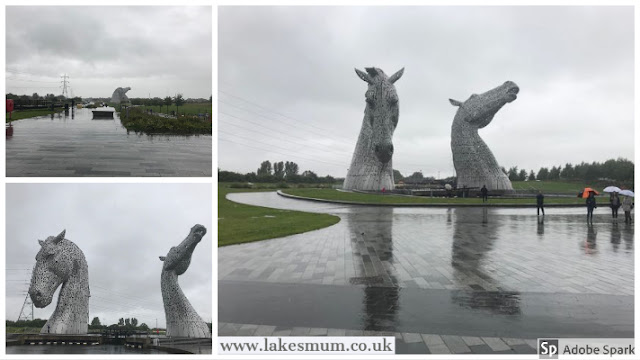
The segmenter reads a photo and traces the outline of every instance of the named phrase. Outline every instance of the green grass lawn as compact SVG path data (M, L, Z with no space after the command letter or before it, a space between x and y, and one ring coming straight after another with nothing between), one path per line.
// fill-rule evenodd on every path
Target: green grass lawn
M305 197L320 199L357 202L371 204L482 204L482 199L477 197L469 198L415 197L406 196L356 193L338 191L334 189L283 189L282 191L288 194ZM536 200L532 198L517 199L499 198L493 198L489 197L489 204L528 204L535 205ZM585 199L575 197L561 198L545 197L545 204L585 204ZM608 202L608 196L603 197L598 197L598 203Z
M40 333L41 329L40 327L36 328L37 327L6 327L6 332L7 334L11 333L15 334L19 333L24 334L37 333L35 334Z
M262 207L252 206L236 203L226 199L227 194L233 192L253 192L266 191L262 189L236 189L230 188L228 183L219 183L218 188L218 246L223 246L256 241L275 238L301 233L326 227L338 223L340 218L332 215L273 209Z
M181 114L194 115L208 113L211 118L212 110L212 103L208 102L204 103L187 103L178 107L178 113ZM157 112L169 114L173 111L176 111L176 106L174 104L169 106L167 111L167 106L144 106L145 109L153 109L153 112Z
M48 115L55 113L61 112L64 110L61 108L56 108L53 112L49 109L43 109L21 110L13 111L11 115L11 121L9 118L9 112L6 113L6 122L29 118L41 116Z

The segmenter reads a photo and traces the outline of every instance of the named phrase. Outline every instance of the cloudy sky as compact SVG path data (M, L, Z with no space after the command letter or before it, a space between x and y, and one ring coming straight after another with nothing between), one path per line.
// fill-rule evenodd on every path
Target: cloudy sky
M255 171L262 160L298 162L301 171L312 170L320 175L345 176L362 123L366 84L355 75L354 68L379 67L390 75L405 66L404 76L395 84L400 100L400 118L394 137L394 167L406 176L419 169L426 175L446 177L454 173L449 139L456 108L449 104L448 98L464 101L473 93L482 93L511 79L521 87L518 99L504 107L480 134L502 166L537 170L541 167L622 157L634 160L633 131L634 122L633 7L223 7L218 10L219 168L242 172Z
M162 263L158 257L166 255L170 248L185 239L194 224L203 224L208 231L196 248L189 269L179 279L182 290L203 319L208 322L212 320L212 193L210 184L165 184L7 184L6 225L6 319L17 320L29 286L31 270L35 264L35 257L40 247L37 241L59 233L66 228L66 238L75 243L84 252L88 265L91 296L90 301L90 319L98 316L103 324L116 324L119 318L134 317L153 328L156 320L161 328L166 325L160 285ZM53 302L44 309L35 309L35 317L46 319L53 313L58 296L56 292Z
M117 87L132 87L127 96L132 97L163 97L181 92L185 98L209 98L212 94L212 7L131 7L7 6L6 11L6 91L19 94L62 94L60 75L68 74L73 95L85 97L110 97Z

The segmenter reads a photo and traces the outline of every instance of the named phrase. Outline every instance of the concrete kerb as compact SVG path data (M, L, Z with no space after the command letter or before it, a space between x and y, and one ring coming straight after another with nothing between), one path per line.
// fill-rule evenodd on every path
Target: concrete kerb
M280 190L276 190L277 194L284 197L298 200L302 200L326 203L349 205L368 206L404 207L434 207L438 208L461 207L490 207L495 208L499 207L512 208L536 208L536 204L497 204L493 203L473 204L456 204L434 203L368 203L349 201L322 199L298 196L285 193ZM580 208L585 207L585 204L545 204L544 208Z

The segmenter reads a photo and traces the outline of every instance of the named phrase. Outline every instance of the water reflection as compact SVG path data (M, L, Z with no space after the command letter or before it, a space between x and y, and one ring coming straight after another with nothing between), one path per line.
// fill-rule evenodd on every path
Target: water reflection
M396 331L397 314L400 309L399 302L400 292L397 279L393 273L390 264L394 262L393 229L393 208L387 207L370 209L352 208L345 218L350 235L353 262L355 267L356 276L348 278L351 284L364 285L362 325L362 330L383 331Z
M633 250L634 232L631 224L625 224L624 226L624 230L622 233L622 237L625 244L625 250Z
M539 237L544 237L544 216L542 217L538 217L537 222L537 233Z
M388 272L383 270L389 268L388 264L393 262L393 241L392 237L393 223L393 208L389 207L368 209L351 208L348 215L345 218L350 234L353 261L356 268L356 277L371 277L383 275ZM383 280L387 285L396 284L395 280L388 277Z
M42 345L34 345L8 346L6 349L7 354L21 354L25 355L36 354L99 354L103 355L110 354L126 354L130 355L143 354L167 354L166 352L162 352L154 349L135 349L126 347L123 345L101 344L102 345L88 346Z
M72 109L66 112L62 109L55 113L20 121L20 128L8 144L7 151L7 176L41 175L54 176L211 176L211 135L193 136L174 135L150 136L128 136L116 113L113 119L94 121L91 109ZM77 149L71 164L69 160L70 153L59 144L70 144ZM24 157L28 157L31 161L24 161Z
M455 217L452 246L451 264L454 270L455 279L461 287L466 287L468 276L478 276L489 284L494 285L494 279L488 273L483 270L482 261L486 253L492 250L495 241L497 237L498 228L500 227L499 223L489 224L489 209L456 208L454 211ZM476 226L479 222L482 226ZM474 289L477 290L486 290L484 289Z
M583 246L586 254L596 254L597 252L596 245L597 247L596 241L597 233L596 229L593 224L588 224L587 229L587 236Z
M621 241L621 239L622 235L617 223L615 221L612 226L611 235L611 239L610 241L612 245L613 251L616 252L618 251Z
M452 246L451 264L454 270L454 279L460 287L470 290L452 291L451 296L452 302L461 306L474 309L484 309L494 313L505 315L515 315L521 313L519 292L502 290L501 285L484 266L485 257L493 248L501 226L501 221L491 221L493 209L456 208Z

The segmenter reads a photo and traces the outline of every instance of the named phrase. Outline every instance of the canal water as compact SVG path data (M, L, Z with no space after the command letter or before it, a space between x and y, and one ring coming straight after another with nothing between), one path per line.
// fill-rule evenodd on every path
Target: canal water
M46 354L87 354L96 355L119 354L129 355L148 354L167 354L167 353L152 349L135 349L121 345L102 344L92 346L86 345L32 345L10 346L6 346L6 353L9 355L23 355Z
M178 176L183 177L212 175L212 135L181 136L177 135L148 135L129 132L123 127L117 114L114 112L114 119L93 119L92 109L82 108L40 117L18 120L13 123L14 135L6 138L6 164L7 176L127 176Z

